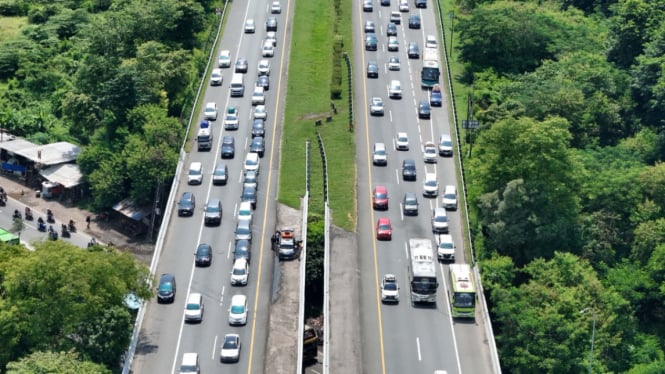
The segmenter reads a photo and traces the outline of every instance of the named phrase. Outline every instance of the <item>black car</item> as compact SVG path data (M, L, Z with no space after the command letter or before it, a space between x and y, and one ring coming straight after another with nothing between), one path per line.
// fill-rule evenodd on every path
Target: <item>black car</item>
M421 19L419 15L414 13L409 16L409 29L420 29L421 27Z
M422 100L419 102L418 109L418 117L422 119L430 119L431 115L431 108L429 102L426 100Z
M370 78L378 78L379 76L379 69L378 64L374 61L370 61L367 65L367 77Z
M249 264L250 263L251 257L251 243L247 240L244 239L236 241L235 248L233 252L234 257L234 261L241 258L245 258Z
M367 33L365 41L365 49L369 51L377 51L378 41L375 33Z
M171 274L162 274L160 277L159 284L157 290L158 303L172 303L175 299L176 289L176 285L175 276Z
M253 138L251 143L250 146L250 152L254 152L258 154L260 158L264 156L265 148L265 144L264 137L260 136L258 136Z
M181 198L178 203L178 216L191 216L194 214L195 206L195 198L193 193L189 192L184 192Z
M235 72L238 73L247 73L248 69L248 61L244 58L238 58L235 65Z
M416 8L427 8L427 1L425 0L415 0L415 4Z
M389 22L387 28L387 36L397 36L397 25L393 22Z
M272 31L276 32L277 30L277 21L276 17L268 17L266 21L266 31L268 32Z
M402 172L403 180L410 180L415 181L416 179L416 165L414 160L412 159L406 159L403 161L402 168Z
M242 191L241 200L243 202L250 202L252 209L256 209L257 198L257 194L256 187L248 186L244 186Z
M225 159L230 158L234 158L235 152L235 141L233 136L225 135L222 142L221 149L221 158Z
M268 91L270 87L270 83L269 78L268 76L263 75L258 77L256 85L258 87L263 87L264 89L264 91Z
M204 209L204 225L220 225L222 218L222 205L220 199L211 199L206 205Z
M259 136L264 136L265 134L265 124L263 119L257 118L253 120L253 121L251 133L252 138Z
M198 244L195 254L195 266L211 266L212 254L213 256L211 245L204 243Z
M415 42L410 42L408 48L408 57L412 59L417 59L420 57L420 53L418 44Z

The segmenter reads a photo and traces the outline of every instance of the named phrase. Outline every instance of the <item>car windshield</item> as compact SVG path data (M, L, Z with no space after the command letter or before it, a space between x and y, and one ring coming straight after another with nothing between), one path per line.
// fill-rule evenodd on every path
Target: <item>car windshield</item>
M231 313L235 314L239 314L244 313L245 309L243 305L233 305L231 308Z
M390 225L386 224L381 224L380 226L379 224L379 229L382 230L388 230L390 229Z
M202 171L198 170L191 169L190 171L189 169L189 175L200 175Z
M227 120L234 120L236 119L236 115L234 114L228 114L226 117Z
M387 194L379 192L376 193L376 198L381 199L386 198L387 196Z
M219 169L215 170L215 171L214 175L218 176L222 176L226 174L225 173L224 169Z
M405 204L410 205L414 205L418 202L414 199L407 198L405 201Z
M447 216L436 216L435 218L435 222L447 222Z
M428 180L430 181L426 181L425 184L427 186L433 187L436 186L437 182L434 180Z
M252 166L257 164L257 162L252 160L247 160L246 163L246 165Z
M206 211L210 213L216 213L220 211L218 207L219 206L217 206L212 205L207 207Z
M408 140L408 138L404 137L400 137L399 136L398 141L403 142L407 142Z
M159 292L162 293L167 293L171 292L172 288L172 284L167 282L168 283L162 283L159 288Z
M396 284L392 282L387 282L389 283L385 283L384 288L386 290L391 291L395 291L397 290L397 286Z
M245 235L249 234L250 231L249 230L247 227L238 227L237 231L236 232L241 235Z
M189 310L199 310L200 308L199 304L195 303L189 303L186 305L186 309Z
M246 273L244 268L234 268L233 271L233 275L245 275L245 273Z
M383 150L379 150L374 153L377 155L384 155L387 153Z
M446 146L452 146L452 142L450 141L445 141L441 143L443 144L441 145Z
M445 194L444 197L446 199L455 199L455 194Z
M439 247L443 249L452 249L453 247L452 243L442 242L444 243L441 243Z

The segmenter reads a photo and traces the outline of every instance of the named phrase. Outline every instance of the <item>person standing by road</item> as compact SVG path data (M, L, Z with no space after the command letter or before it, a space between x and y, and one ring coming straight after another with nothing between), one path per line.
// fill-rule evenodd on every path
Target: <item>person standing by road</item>
M88 229L90 228L91 218L89 215L87 216L86 217L86 224L87 224L86 228Z

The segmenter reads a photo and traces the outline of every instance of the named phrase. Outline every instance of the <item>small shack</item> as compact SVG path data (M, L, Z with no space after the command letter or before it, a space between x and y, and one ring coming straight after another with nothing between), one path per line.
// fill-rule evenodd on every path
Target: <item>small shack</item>
M144 233L148 230L150 223L152 211L151 207L147 206L137 206L134 202L129 199L124 199L113 206L114 215L118 218L113 221L117 222L116 228L120 231L130 236L137 236Z

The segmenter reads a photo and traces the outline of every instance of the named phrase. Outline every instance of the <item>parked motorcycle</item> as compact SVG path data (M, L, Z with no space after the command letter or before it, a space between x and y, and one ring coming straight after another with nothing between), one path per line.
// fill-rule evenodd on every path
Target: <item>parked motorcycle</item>
M70 238L71 236L71 234L67 227L67 225L63 224L62 223L62 227L61 234L63 238Z
M68 224L68 230L71 232L76 232L75 222L72 220L70 220Z
M58 238L58 234L54 229L52 225L49 225L49 229L48 236L50 240L57 240Z

